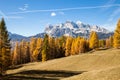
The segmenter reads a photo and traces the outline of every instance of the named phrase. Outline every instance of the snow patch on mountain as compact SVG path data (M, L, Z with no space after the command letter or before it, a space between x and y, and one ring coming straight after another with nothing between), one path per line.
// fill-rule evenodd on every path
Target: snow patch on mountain
M88 38L91 31L93 31L97 32L100 38L105 38L111 35L112 35L111 32L104 28L100 27L96 25L93 25L85 24L80 21L75 22L71 21L65 21L67 22L53 25L47 25L45 29L45 33L46 33L51 36L54 37L59 37L64 35L65 36L70 36L74 37L81 36L87 38Z

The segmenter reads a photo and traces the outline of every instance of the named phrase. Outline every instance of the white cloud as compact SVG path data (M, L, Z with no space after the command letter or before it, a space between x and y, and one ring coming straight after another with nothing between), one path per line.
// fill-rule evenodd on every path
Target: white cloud
M60 15L64 15L64 12L56 12L58 13L54 12L51 12L51 16L53 17L57 15L57 14Z
M30 13L43 12L52 12L59 11L63 11L76 10L88 9L92 9L105 8L116 7L120 7L120 4L113 4L109 5L105 5L99 6L94 6L80 7L68 8L56 9L42 10L27 10L20 12L12 12L8 14L17 14Z
M56 16L56 14L57 13L53 12L51 14L52 17Z
M19 10L24 11L26 11L29 6L28 4L24 4L24 6L19 8Z

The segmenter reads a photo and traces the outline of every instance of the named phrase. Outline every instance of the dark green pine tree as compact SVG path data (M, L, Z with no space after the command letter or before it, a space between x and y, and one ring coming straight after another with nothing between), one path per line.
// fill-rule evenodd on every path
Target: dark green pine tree
M10 41L7 29L5 23L4 19L2 17L2 20L0 22L0 75L2 76L4 73L6 69L7 69L11 62L10 55L11 52L10 47L11 49L10 45Z

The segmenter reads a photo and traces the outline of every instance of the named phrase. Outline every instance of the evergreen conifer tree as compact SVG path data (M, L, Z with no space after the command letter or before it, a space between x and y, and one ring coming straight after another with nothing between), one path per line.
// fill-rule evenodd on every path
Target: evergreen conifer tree
M10 45L10 41L7 29L5 23L4 19L2 17L2 20L0 22L0 75L3 75L5 70L7 69L11 62L9 61L11 61L10 57L11 49L10 51L11 46Z

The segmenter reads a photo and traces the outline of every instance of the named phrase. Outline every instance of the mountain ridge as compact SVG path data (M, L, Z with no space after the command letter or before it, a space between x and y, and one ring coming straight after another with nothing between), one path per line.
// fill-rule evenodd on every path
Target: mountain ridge
M75 37L79 36L87 38L89 38L90 32L94 31L97 32L100 39L102 38L106 38L114 33L112 32L111 32L108 30L104 28L100 27L96 25L92 25L94 26L87 24L85 24L80 21L75 22L71 21L65 21L67 22L53 25L47 25L45 29L45 33L46 33L51 36L54 37L59 37L64 35L65 36L70 36Z
M52 37L68 36L76 37L79 36L87 38L89 38L90 32L93 31L97 32L99 39L103 39L107 38L112 35L113 35L113 32L111 32L108 30L102 27L100 27L96 25L85 24L80 21L72 22L74 21L65 21L67 22L52 25L52 24L45 26L45 29L43 33L39 33L35 35L26 37L27 36L21 36L23 35L16 34L9 32L10 38L12 41L19 41L23 39L30 40L31 37L35 37L36 38L40 37L43 38L45 34L47 34Z

